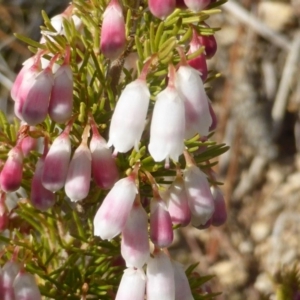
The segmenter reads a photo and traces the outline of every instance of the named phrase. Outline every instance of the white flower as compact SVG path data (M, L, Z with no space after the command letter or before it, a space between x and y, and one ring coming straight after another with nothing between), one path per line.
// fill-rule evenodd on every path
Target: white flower
M176 81L175 85L184 100L185 112L185 138L187 139L191 138L198 133L203 136L207 136L209 132L209 129L212 123L212 118L209 109L209 104L207 96L201 79L198 71L193 68L189 66L180 66L176 74Z
M184 107L183 101L174 87L169 86L158 94L153 113L150 134L149 152L155 161L158 162L165 160L168 162L169 158L170 158L177 162L184 149L184 126L185 122Z
M149 104L150 93L145 81L140 79L137 79L126 86L119 99L113 114L110 126L108 146L113 145L116 152L124 153L128 151L133 147L138 151L138 145L144 129L147 112Z

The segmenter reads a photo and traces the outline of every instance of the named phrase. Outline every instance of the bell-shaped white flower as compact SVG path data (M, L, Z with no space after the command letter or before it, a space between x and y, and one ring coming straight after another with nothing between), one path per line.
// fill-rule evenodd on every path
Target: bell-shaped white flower
M122 232L121 251L122 256L126 262L126 266L129 267L142 268L145 263L147 262L150 256L150 250L148 236L148 217L146 212L143 207L139 204L134 204L131 211L124 228Z
M179 262L172 261L173 268L174 270L175 290L175 300L194 300L194 298L191 292L190 286L185 272L181 264L177 263Z
M178 92L173 85L173 76L171 73L168 87L158 94L153 113L150 134L149 152L155 161L158 162L162 161L166 158L167 165L170 158L177 162L184 149L184 137L185 127L184 129L185 119L184 104Z
M167 300L175 300L175 291L174 270L172 264L168 256L164 253L160 251L160 252L154 254L154 257L149 259L147 266L147 288L146 286L147 294L147 300L156 300L160 299Z
M209 129L212 123L212 118L209 109L209 105L208 98L205 91L203 84L198 71L191 67L187 65L181 65L176 74L176 82L175 84L181 95L184 100L185 114L185 138L187 139L191 138L198 133L203 136L207 136L209 132Z
M1 299L15 299L14 295L13 284L16 277L20 269L20 265L17 263L13 261L9 261L4 264L4 265L0 273L0 293Z
M141 79L136 79L136 80L127 85L123 91L118 101L113 114L110 126L108 146L114 145L115 152L119 152L124 153L128 151L133 147L138 151L138 145L144 129L147 112L149 104L150 93L145 80Z
M137 269L129 268L124 271L118 290L115 300L144 300L145 291L146 283L146 278L143 270L141 269Z
M193 226L203 225L210 219L215 209L214 205L214 201L207 178L205 174L195 165L190 165L185 169L184 174L184 178L185 186L187 193L189 204L191 211L194 216L193 221Z
M98 210L94 219L94 235L99 236L103 239L111 240L123 230L131 210L134 201L137 193L137 188L135 182L135 176L129 176L118 181L107 195L104 200L102 204Z

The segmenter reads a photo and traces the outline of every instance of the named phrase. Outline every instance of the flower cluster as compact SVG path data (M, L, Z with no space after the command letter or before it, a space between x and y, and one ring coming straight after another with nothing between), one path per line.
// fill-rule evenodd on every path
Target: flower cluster
M42 300L41 295L35 280L34 276L24 270L21 265L13 260L6 262L2 268L0 268L0 291L1 299L29 300Z
M208 76L206 61L216 53L217 45L213 35L201 35L195 24L189 24L190 35L188 40L167 51L161 46L159 33L151 45L151 55L141 54L141 46L134 47L126 27L131 20L125 20L122 6L119 0L111 0L105 7L101 7L101 27L99 31L100 41L92 45L69 37L77 30L84 35L89 28L82 28L87 21L76 16L76 10L72 4L64 13L49 20L48 30L43 30L44 37L34 56L25 62L13 85L11 96L15 103L15 114L23 122L19 130L16 143L9 151L0 175L1 196L0 201L0 228L5 228L8 218L5 202L5 194L18 190L22 184L25 162L32 150L37 150L37 137L42 137L43 149L40 154L34 154L35 169L30 180L30 203L37 209L45 211L51 208L62 193L70 202L84 201L90 197L91 186L100 188L104 199L97 205L92 204L95 212L93 223L94 235L109 241L121 234L120 251L127 268L124 273L116 296L117 300L133 299L143 300L146 294L148 299L193 300L187 277L182 267L171 259L167 248L173 243L173 227L192 225L200 229L224 224L226 220L226 208L223 194L215 183L216 179L206 158L207 166L199 166L196 155L202 155L198 145L203 146L209 135L216 127L216 117L205 90L204 83ZM148 6L158 33L177 6L189 10L190 14L204 10L215 1L179 1L171 0L166 1L148 0ZM24 286L23 280L31 284L29 290L34 290L31 278L18 269L11 278L10 290ZM123 76L117 74L117 88L109 85L116 78L110 77L122 60L124 64ZM188 144L191 140L198 148L194 156L190 150ZM1 275L5 274L16 268L3 266ZM201 28L210 28L200 19ZM38 296L27 296L23 299L39 299ZM132 65L130 54L138 61ZM97 26L89 33L98 34ZM94 22L92 12L88 17ZM81 48L87 47L86 54ZM162 174L155 174L158 169Z

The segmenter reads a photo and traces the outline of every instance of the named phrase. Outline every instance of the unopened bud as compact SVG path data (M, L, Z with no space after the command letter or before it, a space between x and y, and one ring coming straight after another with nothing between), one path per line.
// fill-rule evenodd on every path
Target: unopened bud
M164 19L173 12L176 6L176 0L163 0L165 1L157 0L149 0L148 3L149 9L152 14L156 17L162 19Z

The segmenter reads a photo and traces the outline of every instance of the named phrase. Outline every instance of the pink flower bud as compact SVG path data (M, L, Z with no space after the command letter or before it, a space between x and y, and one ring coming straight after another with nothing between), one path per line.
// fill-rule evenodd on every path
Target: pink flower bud
M102 204L98 210L94 219L94 235L99 236L103 239L110 240L119 234L123 230L126 223L132 207L135 198L138 191L136 186L134 176L129 176L118 181L107 195L104 200Z
M188 8L195 12L198 12L204 9L210 4L211 0L184 0L185 3Z
M71 67L67 64L63 64L56 72L54 75L54 83L51 94L49 106L48 110L50 118L54 121L58 123L64 123L71 117L73 105L73 77Z
M76 150L71 160L69 167L65 185L65 191L67 196L73 201L78 201L86 198L88 194L90 189L91 173L91 153L89 149L86 144L82 142Z
M174 10L176 6L176 0L163 0L165 1L157 0L149 0L148 3L149 9L152 14L156 17L162 19L164 19L171 14Z
M6 229L8 224L9 218L8 211L5 202L6 198L6 194L4 192L0 191L0 232L1 232ZM1 273L1 268L0 270L0 275Z
M205 47L205 54L207 59L208 59L212 58L215 54L217 50L217 43L215 38L214 35L199 35L198 38L199 43L203 46ZM208 28L210 27L204 22L203 21L203 25Z
M0 175L0 185L2 190L6 192L12 192L17 190L20 188L22 179L23 171L23 156L21 148L18 144L8 152L8 157L3 167L2 171Z
M226 221L227 217L226 205L224 197L222 192L219 187L215 186L212 186L211 189L214 200L215 208L215 210L212 216L212 225L215 226L219 226L223 225Z
M20 269L20 268L19 264L13 261L10 261L6 262L1 271L0 276L0 291L1 299L6 300L15 300L15 297L13 288L13 284L16 277Z
M109 137L108 146L114 145L115 151L123 153L129 151L133 146L138 151L138 145L144 129L147 112L149 104L150 93L145 80L137 79L126 86L121 95L118 101L112 117L109 133Z
M45 159L43 171L42 176L42 183L45 188L50 191L55 192L64 187L68 171L70 161L71 153L71 144L68 133L63 133L55 139L49 150Z
M38 209L42 211L45 211L51 207L55 204L55 194L45 188L42 183L42 175L44 171L44 157L41 157L37 163L36 166L35 172L31 182L31 194L30 199L33 206ZM55 168L55 166L52 167Z
M25 76L28 72L29 70L32 66L34 62L34 57L31 57L23 63L23 67L22 68L18 74L15 80L11 90L11 96L14 101L17 99L18 93L21 85L26 76Z
M205 54L203 51L201 54L194 58L188 61L188 64L195 69L200 72L201 75L200 75L203 82L207 79L208 70L206 60ZM203 46L202 45L199 41L199 36L196 31L197 30L193 30L193 34L192 39L190 44L190 48L188 54L191 54L195 52L201 48Z
M150 252L148 236L148 218L147 214L142 206L140 204L136 205L133 205L132 209L129 215L126 223L122 233L121 249L121 253L126 263L126 266L129 267L142 268L143 266L148 260L150 256Z
M170 158L177 162L184 149L184 135L185 113L183 100L180 98L179 94L175 88L169 84L169 86L157 95L157 99L154 107L150 132L150 136L149 151L155 162L159 162L165 159L168 164L169 157Z
M170 214L172 222L175 226L179 224L183 226L187 226L190 223L191 219L191 212L189 206L186 192L184 182L181 176L177 176L175 180L170 187L168 193L169 195L168 200L169 198L168 205L168 210Z
M164 202L160 199L153 198L151 202L150 223L150 238L153 243L158 247L162 248L167 247L171 245L173 241L173 234L172 221L170 215Z
M156 300L160 299L167 300L175 300L175 291L174 272L173 267L169 258L164 252L154 253L154 257L149 259L147 266L147 282L146 286L147 296L147 300Z
M16 299L25 300L42 300L41 295L38 287L35 280L34 276L28 273L23 272L25 271L20 271L15 280L13 284L14 291Z
M189 66L180 66L176 74L176 86L178 90L182 96L184 100L185 113L185 138L188 139L192 137L198 133L203 136L207 136L212 122L212 119L210 114L209 109L208 99L204 88L203 83L197 71L193 68Z
M118 290L115 300L144 300L146 282L146 278L143 270L141 269L137 269L129 268L124 271Z
M104 12L102 25L100 47L101 51L104 55L106 57L112 60L114 60L119 57L125 48L126 44L125 25L122 8L120 5L118 0L111 0L109 4Z
M119 177L119 175L115 159L112 156L111 150L108 147L106 142L99 134L97 135L93 134L90 144L90 148L92 157L92 172L95 183L102 189L109 189L115 184Z
M48 111L49 100L53 84L53 76L52 72L50 68L46 68L46 69L42 71L35 77L34 82L29 91L25 100L24 99L24 104L22 110L22 116L25 122L26 122L30 125L35 125L44 121L47 115Z
M192 224L195 226L202 225L206 223L211 217L214 211L214 202L213 197L211 193L209 184L206 175L196 166L192 165L187 167L184 172L184 180L188 198L190 208L192 213L197 219L197 224Z
M174 270L175 291L175 300L194 300L194 298L191 292L190 286L185 272L181 264L178 263L174 261L172 261L172 265Z

